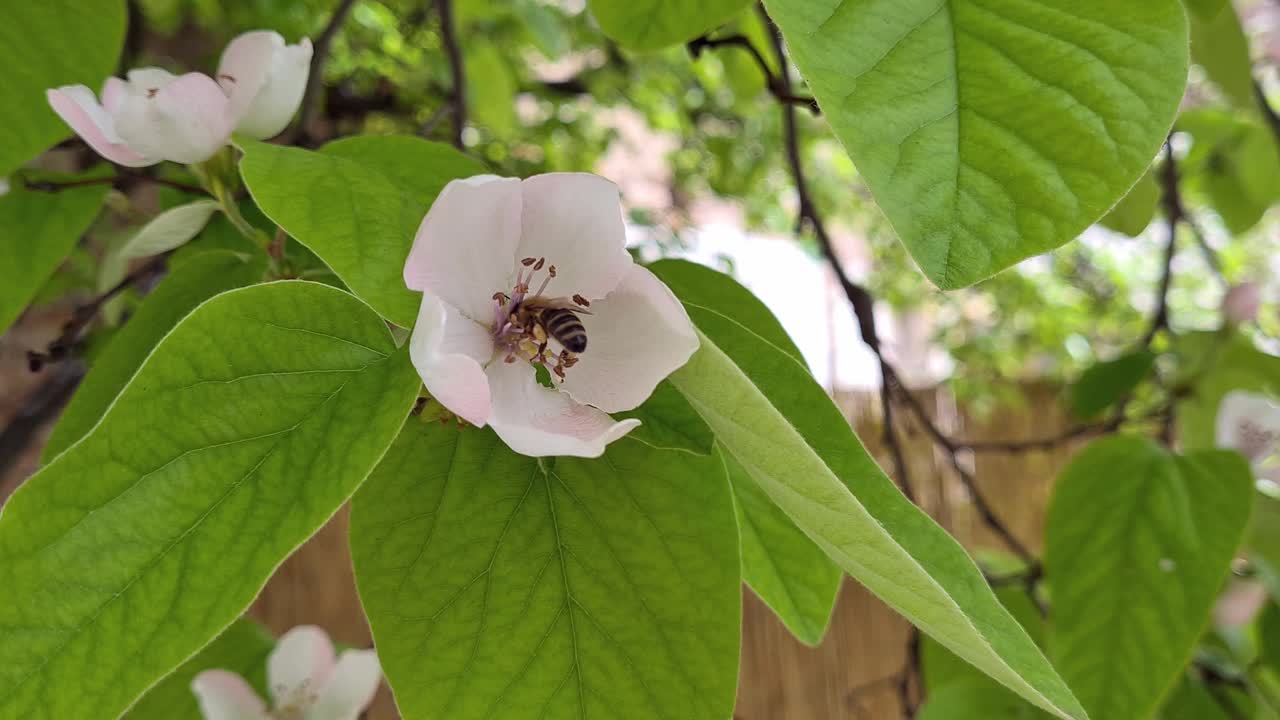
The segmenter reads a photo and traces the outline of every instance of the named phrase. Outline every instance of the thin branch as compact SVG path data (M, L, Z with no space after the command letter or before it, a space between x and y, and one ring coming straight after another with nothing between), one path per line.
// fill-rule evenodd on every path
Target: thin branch
M37 372L47 364L57 362L67 358L87 326L96 318L102 306L127 288L151 279L164 272L168 258L173 250L156 256L129 274L116 285L87 303L76 308L71 317L64 325L60 334L44 351L27 351L28 362L31 372Z
M814 115L820 115L821 111L815 98L796 95L792 92L790 80L785 74L785 65L781 65L784 71L776 75L763 55L745 35L732 35L713 39L703 35L687 43L687 50L694 59L698 58L704 49L722 47L739 47L750 54L765 78L767 90L781 103L804 106Z
M449 60L452 86L452 92L449 102L452 110L453 124L452 144L459 150L464 150L463 134L467 119L467 106L466 77L463 56L455 34L455 22L453 13L452 0L435 0L440 18L440 26L442 45Z
M1277 146L1280 146L1280 116L1271 104L1260 82L1255 78L1253 82L1253 86L1258 106L1262 110L1269 127L1274 135L1276 140Z
M320 110L320 97L322 93L324 68L331 50L333 41L355 3L355 0L339 0L338 4L325 27L314 43L308 78L300 108L298 130L304 134L314 123Z
M28 190L51 193L56 193L71 189L89 186L108 185L123 190L132 182L142 182L171 188L193 194L206 194L205 190L199 186L138 173L122 173L112 176L77 180L71 181L23 180L23 187Z
M0 481L4 478L30 445L33 437L41 427L57 416L72 394L87 371L84 362L76 361L62 364L48 375L44 382L30 395L0 434Z
M1149 326L1140 343L1142 347L1149 347L1158 333L1169 327L1168 300L1172 277L1172 264L1176 251L1177 225L1185 216L1178 188L1179 175L1171 143L1165 142L1165 161L1161 173L1163 187L1162 200L1165 206L1168 236L1157 293L1157 305L1150 321Z

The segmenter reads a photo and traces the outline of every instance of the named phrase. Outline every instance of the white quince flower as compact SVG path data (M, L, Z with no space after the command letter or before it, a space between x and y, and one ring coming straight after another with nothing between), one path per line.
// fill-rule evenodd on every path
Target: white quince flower
M411 341L411 357L431 396L472 425L489 426L515 451L524 455L599 457L607 445L640 424L635 418L616 422L606 413L629 411L644 402L662 379L686 363L700 343L684 308L667 287L648 270L634 263L625 248L625 232L617 186L598 176L581 173L552 173L523 180L486 175L450 182L440 194L420 226L403 274L408 287L425 293ZM554 388L537 382L535 364L548 369Z
M333 646L325 631L313 626L300 626L292 629L282 637L268 659L267 678L274 705L270 710L241 676L225 670L209 670L199 673L192 683L204 720L355 720L371 703L381 679L381 671L375 652L371 650L346 650L335 660Z
M1250 462L1255 474L1263 481L1280 482L1280 405L1263 395L1233 389L1220 400L1216 422L1216 443L1219 447L1237 450Z
M129 70L126 81L113 77L107 79L99 101L85 85L70 85L46 91L48 101L57 114L100 155L112 162L129 167L149 166L165 160L189 164L206 160L227 143L233 126L227 96L213 79L201 73L188 73L178 77L158 67Z
M298 44L289 46L278 32L259 30L241 34L229 43L222 54L218 69L217 80L229 97L236 131L258 139L270 138L282 132L297 111L305 92L313 50L310 40L305 38Z
M1255 282L1246 282L1230 287L1224 296L1222 304L1223 316L1228 324L1235 325L1254 321L1257 316L1261 298L1261 289L1259 284Z

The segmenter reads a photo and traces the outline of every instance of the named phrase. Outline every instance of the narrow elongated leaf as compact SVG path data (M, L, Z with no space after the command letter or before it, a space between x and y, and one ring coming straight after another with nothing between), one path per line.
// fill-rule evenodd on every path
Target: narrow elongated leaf
M385 325L370 308L341 291L313 283L282 282L227 292L200 306L161 341L94 430L17 489L0 512L0 719L116 717L150 686L195 653L242 613L280 562L330 517L376 464L402 424L421 384L404 351L397 351Z
M268 657L276 642L267 630L252 620L242 619L235 622L212 642L148 692L124 716L125 720L182 720L200 718L200 711L190 685L197 674L208 669L224 669L244 677L263 697L267 697L265 672Z
M1084 712L1031 639L994 596L974 563L955 540L909 502L869 457L844 417L799 362L738 320L767 313L763 308L744 309L740 290L724 275L680 263L680 272L667 271L677 261L664 261L651 267L679 296L703 336L701 350L669 379L711 426L722 448L735 458L776 504L844 570L942 644L1032 702L1064 718L1084 718ZM724 296L738 301L733 307L718 307Z
M615 442L600 460L530 458L513 454L490 430L456 429L413 419L352 503L351 540L357 582L386 674L405 720L573 717L646 718L672 717L722 720L732 713L736 685L740 608L737 539L729 490L718 457L657 450L629 439Z
M668 0L589 0L589 5L604 33L624 47L635 50L654 50L687 42L729 21L750 5L750 0L700 0L696 2L672 2Z
M0 108L4 108L4 132L0 134L0 178L5 176L58 141L71 135L71 130L51 109L45 97L45 90L63 85L86 84L96 93L114 69L123 44L126 21L125 0L50 0L38 2L6 2L0 5L0 67L6 68L4 81L0 83Z
M1068 393L1072 411L1079 418L1089 418L1107 409L1129 394L1151 373L1156 357L1151 351L1143 349L1126 354L1111 360L1100 362L1088 368L1070 387Z
M1094 720L1125 720L1149 717L1177 679L1209 617L1209 611L1244 532L1252 500L1252 476L1239 453L1211 450L1176 456L1146 438L1115 436L1092 443L1065 468L1054 490L1046 527L1046 566L1053 589L1053 632L1050 645L1056 664Z
M176 263L170 273L142 303L125 325L95 357L91 369L64 410L43 452L46 461L59 454L86 434L100 419L108 407L159 341L184 317L200 304L219 293L248 285L261 279L266 269L265 255L246 257L230 251L218 250L191 256L186 262Z
M245 183L264 214L326 262L346 285L388 320L405 327L413 326L422 295L409 291L403 283L403 266L417 229L436 194L450 179L483 173L483 167L450 148L414 138L391 136L372 136L335 142L316 152L240 139L245 154L240 166Z
M843 576L839 568L769 497L734 459L722 453L733 491L739 525L743 578L757 595L771 608L793 635L806 644L815 645L820 642L828 626Z
M71 251L97 214L107 193L107 188L90 186L53 193L35 192L16 187L0 198L0 266L6 275L0 284L0 335L12 324L50 276Z
M796 63L879 204L924 274L943 289L967 286L1026 258L1062 245L1104 214L1143 174L1172 124L1186 81L1188 39L1185 16L1179 0L766 0L767 8L783 32Z
M960 659L936 641L927 636L921 639L920 653L921 663L921 674L926 693L931 693L951 684L985 682L1006 693L1010 692L982 674L976 668ZM997 597L1038 645L1043 647L1045 634L1044 621L1035 604L1022 587L1015 585L1005 585L994 589Z

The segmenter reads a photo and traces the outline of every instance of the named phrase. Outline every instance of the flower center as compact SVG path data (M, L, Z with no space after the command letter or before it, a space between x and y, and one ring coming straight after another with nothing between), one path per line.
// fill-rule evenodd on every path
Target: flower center
M283 685L276 685L277 707L268 715L275 720L305 720L306 711L318 700L318 694L310 689L310 679L304 679L300 685L291 688Z
M557 275L556 265L547 263L545 258L528 257L521 260L517 269L516 280L509 294L501 291L494 293L495 310L494 333L495 346L506 352L504 362L513 363L520 359L547 368L563 382L566 370L578 362L577 356L585 351L587 343L586 331L578 315L590 313L585 309L591 304L582 295L574 294L570 297L551 297L543 294ZM545 267L547 273L540 280L535 280ZM539 283L535 292L529 293L535 281Z
M1238 425L1239 434L1240 452L1253 463L1267 456L1275 444L1280 438L1280 434L1265 429L1249 419L1241 419Z

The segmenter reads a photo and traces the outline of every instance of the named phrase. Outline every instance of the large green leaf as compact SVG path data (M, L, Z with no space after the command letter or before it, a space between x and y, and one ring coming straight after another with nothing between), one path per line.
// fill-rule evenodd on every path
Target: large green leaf
M750 0L700 0L693 2L682 0L588 0L590 8L605 34L624 47L635 50L653 50L689 41L731 20L750 4Z
M1127 720L1150 717L1189 659L1244 532L1251 505L1253 481L1248 466L1238 453L1211 449L1178 457L1146 438L1115 436L1094 442L1074 458L1058 479L1048 514L1046 533L1046 566L1052 584L1054 614L1050 646L1056 664L1094 720Z
M1144 173L1169 129L1186 84L1188 24L1177 0L768 0L768 10L781 28L797 64L885 214L925 274L944 290L969 285L1026 258L1062 245L1104 214Z
M1249 47L1240 20L1233 7L1226 7L1209 18L1203 18L1196 12L1190 13L1191 53L1194 61L1203 68L1209 77L1234 107L1251 113L1257 108Z
M0 266L4 273L4 280L0 284L0 335L11 325L70 252L98 213L108 188L91 186L52 193L29 191L16 187L0 198Z
M200 304L219 293L253 283L261 279L266 269L266 257L260 254L247 257L227 250L218 250L191 256L184 262L176 263L170 273L143 302L126 324L94 358L91 369L64 410L43 451L45 460L53 458L88 433L155 346L179 321Z
M615 442L600 460L527 458L513 453L489 430L447 428L426 420L412 420L352 503L351 540L357 582L385 671L405 720L572 717L724 719L732 713L736 685L740 610L737 539L729 490L718 457L659 450L629 439Z
M843 576L839 568L768 496L732 456L723 455L732 486L740 531L743 579L783 622L790 632L804 643L814 645L820 642L829 624Z
M275 640L267 630L252 620L242 619L235 622L213 641L148 692L124 716L125 720L183 720L199 718L200 713L191 685L195 676L206 669L223 669L245 677L262 696L266 697L266 670L267 658L275 645Z
M71 130L51 109L45 97L45 90L65 85L85 84L97 92L114 69L123 44L126 21L126 4L124 0L43 0L39 2L6 2L0 5L0 67L5 68L4 82L0 82L0 108L4 108L4 132L0 134L0 178L5 176L58 141L71 135Z
M334 142L317 152L239 139L245 154L239 169L261 211L326 262L346 285L388 320L405 327L413 326L422 296L405 288L402 270L417 229L439 190L450 180L485 172L482 165L446 146L404 136L367 136Z
M1130 190L1099 222L1107 228L1136 238L1149 226L1155 215L1160 198L1160 189L1151 172L1147 171Z
M281 282L227 292L200 306L161 341L91 433L53 460L12 495L0 515L0 719L117 717L136 697L210 641L248 606L278 564L327 520L363 480L393 440L421 385L405 351L397 351L385 324L368 307L343 292L315 283Z
M949 685L935 692L930 692L925 702L914 717L918 720L1036 720L1048 717L1045 713L1000 687L977 681L969 681Z
M742 322L767 312L754 300L749 308L733 282L723 275L673 260L652 265L653 271L673 288L702 334L702 348L669 379L688 399L716 434L718 442L785 513L844 570L942 644L1026 698L1064 718L1082 718L1085 714L1031 639L993 595L976 566L958 543L902 495L865 451L842 414L798 361ZM735 298L734 305L722 306L725 297Z

